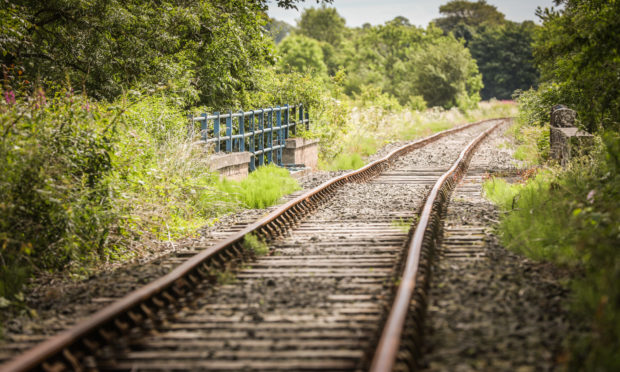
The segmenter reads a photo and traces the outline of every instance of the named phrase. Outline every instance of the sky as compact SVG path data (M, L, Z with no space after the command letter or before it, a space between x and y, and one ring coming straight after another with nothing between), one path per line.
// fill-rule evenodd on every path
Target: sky
M409 19L412 24L425 27L432 20L439 17L439 6L448 2L450 0L334 0L330 6L335 7L340 15L345 18L347 26L356 27L368 23L373 25L382 24L398 16L403 16ZM496 6L499 11L505 14L507 19L518 22L526 20L532 20L539 23L535 14L535 9L539 6L543 8L553 6L553 0L486 0L490 4ZM286 22L292 25L296 25L296 20L300 18L301 11L305 8L319 6L315 0L308 0L298 5L299 10L287 10L277 7L274 3L270 4L268 13L270 17Z

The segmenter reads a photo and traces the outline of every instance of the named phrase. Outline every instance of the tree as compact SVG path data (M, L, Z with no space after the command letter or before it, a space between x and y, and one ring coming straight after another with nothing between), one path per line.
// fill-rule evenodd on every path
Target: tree
M542 30L535 38L534 47L535 61L541 72L541 79L546 86L553 86L557 103L563 103L577 110L585 128L591 131L606 129L620 130L620 54L620 32L620 1L586 0L560 0L556 3L565 5L562 10L538 9L537 14L543 21Z
M464 108L470 107L479 100L478 92L482 86L476 63L462 43L458 41L451 35L445 36L442 30L432 25L425 30L412 25L403 17L398 17L383 25L362 29L355 43L355 58L348 63L349 78L345 86L347 94L359 94L363 86L380 86L381 91L397 98L401 105L409 105L413 97L422 96L429 105L447 107L458 106Z
M451 32L458 38L464 38L468 43L471 39L476 29L482 26L495 26L500 25L505 21L505 17L503 13L499 12L495 6L487 4L485 0L480 0L476 2L472 2L461 0L453 0L439 7L439 12L444 16L435 20L436 25L442 29L447 34Z
M259 2L248 0L218 1L191 0L187 1L165 0L156 2L107 0L54 0L42 2L35 0L14 0L0 10L2 25L0 32L0 63L8 75L21 74L25 81L46 85L57 85L67 81L76 89L100 99L113 99L127 89L172 85L175 91L189 103L197 100L204 104L215 105L232 100L235 94L251 86L254 70L270 61L270 41L263 36L262 29L266 19Z
M409 79L414 95L421 95L429 106L440 106L446 108L455 106L465 109L473 108L480 99L479 92L483 85L476 62L471 56L469 50L464 47L463 43L451 36L440 38L412 50L410 59L406 66L411 75Z
M303 35L320 41L329 43L333 46L338 46L342 40L346 32L345 21L337 12L335 8L330 8L323 6L319 8L311 8L304 10L298 23L299 33Z
M425 37L424 31L412 25L403 17L398 17L381 25L360 29L360 33L354 44L354 54L357 58L353 58L348 62L349 80L345 87L347 94L357 94L362 86L369 85L379 85L383 92L389 93L397 97L402 104L407 104L410 95L398 85L403 85L405 68L404 61L408 60L408 50L422 41Z
M324 58L320 43L316 40L302 35L290 35L281 42L278 47L278 52L281 57L278 63L280 69L288 72L292 71L301 72L310 72L322 75L326 75L327 69L323 60Z
M491 98L504 99L510 99L516 90L526 90L537 85L538 75L533 63L532 49L531 45L537 26L532 22L515 23L511 22L506 22L501 26L485 28L476 34L470 42L469 47L472 55L476 60L483 79L484 87L481 92L482 98L486 100Z

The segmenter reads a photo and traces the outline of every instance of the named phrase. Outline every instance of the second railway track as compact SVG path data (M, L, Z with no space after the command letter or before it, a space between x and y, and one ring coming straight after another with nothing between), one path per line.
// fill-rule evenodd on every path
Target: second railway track
M344 176L323 190L316 189L282 207L254 225L244 228L236 235L184 263L167 277L150 284L98 313L94 317L2 366L9 370L45 369L125 370L365 370L371 366L378 340L385 344L384 324L388 317L408 254L407 248L425 199L438 178L451 167L461 152L475 137L505 121L499 118L446 133L393 153L392 158ZM251 233L269 242L269 254L248 261L241 234ZM221 285L212 284L219 277Z

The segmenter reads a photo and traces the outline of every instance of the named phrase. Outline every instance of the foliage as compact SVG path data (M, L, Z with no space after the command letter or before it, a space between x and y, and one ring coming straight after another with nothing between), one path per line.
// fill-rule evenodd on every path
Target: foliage
M494 97L500 99L509 99L516 90L528 89L536 85L538 74L533 64L532 49L531 45L537 25L530 21L520 23L506 22L499 26L483 28L473 36L468 46L472 55L476 60L482 76L484 87L481 92L482 99L489 99Z
M308 72L321 76L325 76L327 72L327 68L323 60L324 58L322 49L320 43L314 39L299 35L290 35L283 40L278 46L278 50L280 57L278 64L279 69L286 72Z
M620 3L616 1L584 0L560 0L556 3L564 5L562 10L538 10L537 14L543 21L542 31L537 34L534 44L534 56L537 64L541 71L541 79L551 85L562 101L556 101L555 104L562 103L576 110L581 120L581 124L586 130L593 131L604 129L620 130L620 81L617 76L620 69L620 53L617 46L620 45L620 36L617 31L620 27Z
M265 208L274 204L283 196L292 192L300 189L296 180L291 177L286 169L271 164L259 168L255 171L250 173L248 177L239 182L222 179L218 183L217 187L239 201L247 208Z
M511 185L501 180L490 180L485 185L486 194L506 212L500 224L500 232L503 243L508 247L535 259L549 260L576 268L583 273L573 280L574 296L573 307L580 320L592 327L589 331L571 336L571 357L568 370L617 370L620 364L616 353L620 344L620 289L617 285L620 275L620 252L617 248L620 244L619 231L620 207L618 203L620 195L620 139L617 134L608 134L596 153L590 156L575 159L566 170L552 170L543 172L523 184Z
M163 92L141 96L136 93L112 104L94 103L86 98L68 93L49 98L40 89L35 95L0 104L0 120L3 136L0 146L0 193L4 196L0 206L0 239L2 267L0 271L0 297L13 298L30 275L40 270L88 270L94 263L139 255L142 245L155 240L169 240L194 233L197 229L213 222L221 215L243 206L264 207L272 204L282 195L296 190L298 186L285 170L265 167L240 183L224 181L206 170L208 157L205 148L187 137L187 117L175 99Z
M388 93L383 93L379 87L372 85L365 85L360 88L360 93L355 95L355 102L362 107L379 107L387 111L398 111L403 109L397 99Z
M130 1L86 0L57 0L51 1L19 0L10 2L0 10L2 25L0 33L0 64L9 75L22 74L28 81L52 86L68 79L71 84L91 97L113 99L129 88L167 85L187 103L198 101L209 105L227 103L237 94L251 85L253 73L270 60L271 42L263 35L262 28L266 20L259 2L248 0L220 1L207 1L195 0L180 2L169 0L152 3L135 0Z
M480 0L476 2L472 2L460 0L452 0L447 3L440 6L439 11L443 17L435 20L436 25L442 29L445 34L453 33L456 38L464 38L467 42L471 41L477 29L484 26L497 26L502 24L505 20L504 14L498 11L496 7L488 4L485 0Z
M363 166L365 160L386 144L394 141L411 140L423 137L452 127L459 123L475 121L488 118L515 116L516 104L493 101L491 102L482 102L477 109L471 110L466 114L455 108L448 110L437 108L424 111L416 111L406 107L397 111L386 110L377 106L371 106L365 107L357 105L350 111L347 122L351 123L351 129L335 140L342 145L342 150L332 159L326 159L320 164L322 168L331 170L354 169Z
M407 71L411 71L411 80L413 87L411 96L417 95L422 96L429 106L439 106L444 108L457 107L466 110L474 107L480 99L479 92L482 87L482 78L478 71L478 67L467 49L459 42L450 36L440 38L434 42L415 51L407 65Z
M498 11L495 6L490 5L483 1L473 2L454 0L440 7L440 13L444 16L433 21L443 30L446 35L452 33L456 38L464 40L478 66L483 79L484 87L481 92L481 98L487 100L492 98L509 99L515 90L521 90L528 89L536 85L538 74L533 64L532 49L531 45L535 31L538 27L531 21L520 23L511 22L504 19L504 14Z
M519 119L508 129L508 134L513 137L517 145L514 155L515 159L525 162L525 164L531 166L541 164L548 159L550 146L549 139L549 126L534 126L528 125L526 121Z
M335 47L339 46L346 32L345 21L337 12L335 8L323 6L319 8L308 8L303 11L297 25L300 34L321 42L325 42Z
M90 262L107 258L110 253L107 243L110 228L118 218L113 209L114 197L108 180L113 167L111 158L115 148L114 144L119 110L104 110L81 96L75 96L69 92L48 98L42 90L37 90L36 95L0 103L0 125L3 137L0 146L0 229L1 261L0 297L11 297L18 291L22 281L31 271L61 268L75 260Z
M349 75L345 85L345 91L350 94L359 94L362 88L371 85L378 87L384 92L396 97L401 105L413 104L417 108L422 107L420 97L430 106L441 106L445 108L458 106L464 109L472 106L479 100L478 91L482 88L481 79L474 61L465 47L451 36L444 36L438 28L431 26L425 30L413 26L402 16L382 25L363 29L354 44L355 53L359 58L352 59L347 67Z
M314 74L290 73L278 73L273 69L266 69L256 78L259 83L257 91L249 92L242 100L244 107L264 107L269 106L276 102L293 104L302 103L307 108L310 115L311 126L307 132L304 128L299 128L298 134L307 138L319 139L321 143L319 156L323 159L330 159L340 152L342 144L337 141L338 138L348 132L350 125L347 121L349 109L347 104L334 98L332 95L338 96L342 79L341 73L330 79L325 79Z
M351 170L360 168L365 165L365 163L362 158L360 154L356 153L341 153L336 156L331 162L323 167L331 171L344 170Z

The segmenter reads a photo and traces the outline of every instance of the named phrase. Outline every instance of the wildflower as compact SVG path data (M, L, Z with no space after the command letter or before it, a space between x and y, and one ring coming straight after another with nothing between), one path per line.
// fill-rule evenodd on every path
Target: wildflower
M4 97L7 104L13 104L16 102L14 93L11 89L10 91L5 91L4 93Z

